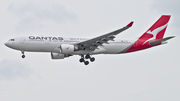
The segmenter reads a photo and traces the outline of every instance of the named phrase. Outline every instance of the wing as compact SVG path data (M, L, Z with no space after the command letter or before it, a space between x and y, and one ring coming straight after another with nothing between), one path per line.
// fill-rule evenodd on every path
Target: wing
M115 34L116 35L131 27L133 23L133 21L131 22L126 26L122 28L107 34L102 35L98 37L91 39L78 43L75 44L77 45L79 49L83 49L86 50L84 49L88 50L93 51L99 46L100 46L105 43L108 44L109 39L110 40L115 41L113 39L115 38Z

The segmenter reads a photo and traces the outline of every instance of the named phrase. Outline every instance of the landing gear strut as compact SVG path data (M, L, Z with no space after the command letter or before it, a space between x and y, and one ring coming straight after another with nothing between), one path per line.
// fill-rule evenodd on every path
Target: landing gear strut
M24 51L21 51L23 55L22 54L22 58L25 58Z
M83 61L85 65L88 65L89 63L89 61L84 60L86 59L90 59L91 62L94 62L95 60L95 58L90 56L88 53L84 58L84 55L81 55L81 59L79 60L82 64Z

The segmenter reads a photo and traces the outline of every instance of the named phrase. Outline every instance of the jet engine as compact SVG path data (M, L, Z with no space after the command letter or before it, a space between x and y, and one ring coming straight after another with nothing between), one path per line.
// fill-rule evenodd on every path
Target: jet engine
M70 54L74 52L74 51L78 51L78 47L74 45L67 44L63 44L60 46L61 52L61 53L66 54Z
M63 59L68 57L73 55L65 54L53 53L51 51L51 58L54 59Z

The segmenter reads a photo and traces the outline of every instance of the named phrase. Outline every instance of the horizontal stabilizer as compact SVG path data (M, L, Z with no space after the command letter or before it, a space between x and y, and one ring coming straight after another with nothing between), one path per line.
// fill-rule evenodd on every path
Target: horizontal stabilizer
M153 46L166 41L170 39L176 37L174 36L170 36L172 37L168 37L158 40L154 41L150 41L149 44Z

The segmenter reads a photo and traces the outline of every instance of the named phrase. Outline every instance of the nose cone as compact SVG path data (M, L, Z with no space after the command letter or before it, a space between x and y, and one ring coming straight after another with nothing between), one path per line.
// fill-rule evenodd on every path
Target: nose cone
M7 46L8 46L8 42L7 42L5 43L3 44Z
M19 47L14 43L16 42L7 41L9 42L4 43L4 45L8 47L13 49L17 49Z
M10 47L10 43L8 42L4 43L4 45L7 45L5 46Z

